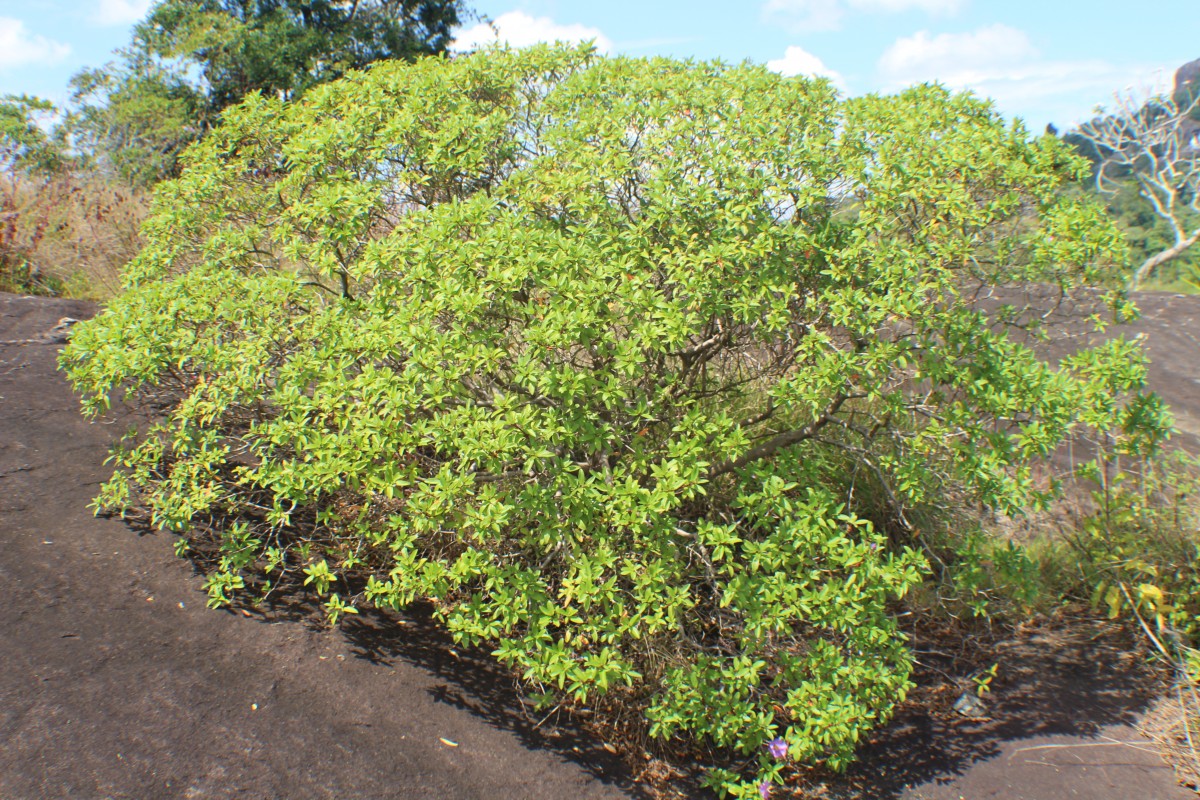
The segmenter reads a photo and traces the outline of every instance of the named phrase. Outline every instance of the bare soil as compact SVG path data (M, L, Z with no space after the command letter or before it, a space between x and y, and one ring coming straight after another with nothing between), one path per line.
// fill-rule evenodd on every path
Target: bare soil
M209 611L194 569L173 555L170 537L135 530L121 521L94 518L88 506L110 469L102 464L122 422L88 423L55 363L59 345L27 342L0 346L0 799L103 798L448 798L651 798L664 789L635 781L640 756L615 755L598 738L564 720L543 721L526 709L508 677L480 653L458 651L419 608L405 618L366 616L331 632L313 624L303 609L277 608L269 614ZM1170 800L1192 797L1134 726L1163 684L1133 643L1107 630L1078 625L1030 632L1009 646L982 720L963 719L950 709L956 697L947 684L918 693L893 724L865 745L862 762L845 778L813 786L820 796L845 798L1057 800L1063 798ZM1185 433L1200 443L1200 298L1148 294L1138 300L1147 314L1132 330L1149 334L1154 386L1172 403ZM87 303L0 295L0 341L34 339L64 317L88 318L96 309ZM917 641L922 667L931 676L960 656ZM693 785L675 784L673 796L699 796Z

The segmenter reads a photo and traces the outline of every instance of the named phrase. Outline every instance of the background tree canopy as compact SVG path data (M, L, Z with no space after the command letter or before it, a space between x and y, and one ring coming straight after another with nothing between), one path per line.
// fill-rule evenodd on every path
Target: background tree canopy
M166 58L178 58L199 68L209 109L217 112L255 90L291 99L312 86L384 59L407 59L444 52L464 10L459 0L253 0L162 0L136 29L135 42L149 53Z
M487 644L537 691L586 703L613 693L657 737L683 737L746 754L744 771L712 773L720 788L747 797L785 768L779 747L797 762L845 764L865 731L887 719L907 690L912 661L889 608L924 572L920 527L949 503L1015 510L1048 500L1030 474L1031 462L1077 432L1099 427L1132 448L1162 428L1161 406L1139 392L1146 377L1136 344L1116 341L1049 364L1025 343L1044 311L1027 297L1062 298L1119 277L1123 243L1100 205L1061 190L1087 168L1061 141L1006 125L986 102L925 85L896 96L840 100L827 82L784 78L759 66L597 57L587 50L542 47L382 65L286 102L278 95L251 95L186 154L182 177L158 187L145 248L127 272L127 290L93 321L79 325L63 360L92 414L123 398L156 410L156 422L115 452L120 471L102 492L107 508L146 508L154 525L179 531L213 558L207 585L213 605L302 585L317 595L333 621L362 607L399 608L425 597L460 642Z
M135 183L151 183L175 173L179 153L213 124L221 110L256 90L289 100L313 86L385 59L409 59L445 51L466 10L461 0L169 0L160 0L135 28L133 39L118 61L99 69L85 70L72 80L79 109L69 127L80 149L101 155L118 174Z
M43 125L39 124L41 117L54 113L54 105L42 99L25 95L15 96L0 97L0 172L11 177L20 172L31 174L43 174L57 169L63 158L61 151Z

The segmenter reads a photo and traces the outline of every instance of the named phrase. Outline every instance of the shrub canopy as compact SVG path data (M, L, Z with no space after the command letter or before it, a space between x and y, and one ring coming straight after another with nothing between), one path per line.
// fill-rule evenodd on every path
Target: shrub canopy
M157 420L116 452L120 471L104 489L104 505L148 507L155 524L220 544L208 586L214 603L300 581L320 595L333 619L362 607L400 608L425 597L461 642L485 643L534 686L584 702L608 691L643 710L653 736L685 736L761 756L756 782L780 771L763 744L783 736L791 759L845 764L863 731L884 721L908 688L911 660L888 606L923 577L909 510L959 497L1009 511L1039 501L1027 464L1083 425L1109 423L1141 378L1134 346L1118 342L1053 365L1038 359L1010 330L1031 316L1009 306L987 315L973 299L993 286L1037 283L1063 293L1104 278L1121 245L1101 209L1058 192L1085 167L1058 142L1005 124L986 102L925 85L896 96L840 100L827 82L781 77L759 66L595 57L588 49L538 48L379 66L288 103L253 95L189 153L183 177L160 187L144 250L127 271L127 291L77 332L63 359L92 414L121 396L157 411ZM718 771L723 788L744 795L755 785Z

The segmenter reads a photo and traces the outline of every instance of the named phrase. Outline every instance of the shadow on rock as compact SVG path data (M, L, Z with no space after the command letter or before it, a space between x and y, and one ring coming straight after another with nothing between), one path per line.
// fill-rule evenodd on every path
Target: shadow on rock
M1046 631L996 645L992 655L999 668L993 690L984 696L987 717L974 720L957 714L952 707L963 692L974 692L972 681L946 682L946 672L953 671L953 655L926 651L920 655L917 682L925 685L903 706L891 724L872 737L860 752L860 759L837 784L841 784L840 797L866 797L890 800L900 797L907 787L929 783L945 783L964 773L973 763L999 756L1005 743L1061 735L1086 738L1098 736L1108 726L1133 724L1155 698L1159 680L1130 642L1118 642L1121 634L1074 622L1072 631ZM937 679L942 685L925 689Z
M436 701L467 711L495 727L512 732L525 747L536 750L548 750L577 765L602 783L613 785L634 798L650 798L654 796L636 781L628 764L566 712L537 713L521 691L514 676L482 648L464 648L456 644L446 630L434 619L432 606L418 602L401 614L369 609L342 620L337 629L349 645L353 655L385 670L401 662L420 668L438 680L430 692ZM320 608L300 594L285 595L272 602L265 621L287 620L322 628ZM706 796L698 791L689 796Z

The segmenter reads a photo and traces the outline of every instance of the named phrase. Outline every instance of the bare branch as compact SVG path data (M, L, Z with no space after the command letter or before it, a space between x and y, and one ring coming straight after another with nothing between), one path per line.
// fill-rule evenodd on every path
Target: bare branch
M830 406L815 420L802 428L781 433L750 449L737 458L717 464L707 472L706 478L710 480L720 475L732 472L751 463L768 457L782 449L812 438L833 419L848 398L846 395L838 395Z
M1169 96L1155 96L1142 100L1129 96L1119 97L1115 112L1079 126L1078 133L1092 144L1101 159L1096 172L1096 186L1099 191L1112 194L1132 180L1158 216L1170 227L1175 240L1172 246L1147 258L1136 270L1130 288L1138 289L1157 267L1178 257L1200 240L1200 139L1193 116L1200 105L1200 95L1182 108Z

